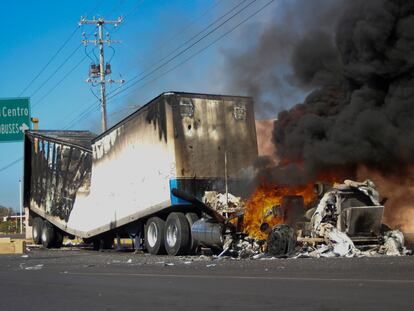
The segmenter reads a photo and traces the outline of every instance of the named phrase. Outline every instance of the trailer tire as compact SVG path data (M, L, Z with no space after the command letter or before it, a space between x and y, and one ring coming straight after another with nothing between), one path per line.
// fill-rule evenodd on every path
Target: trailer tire
M287 256L291 254L294 250L296 243L296 238L295 234L294 229L287 225L283 224L279 224L274 226L268 236L267 241L268 250L267 251L269 255L276 256Z
M165 226L165 239L164 237L165 244L165 248L168 254L173 256L180 255L184 255L188 253L191 241L191 236L189 224L188 220L184 214L177 212L173 212L168 215Z
M59 229L55 228L55 238L54 247L57 248L61 248L63 244L64 235L63 234Z
M191 230L192 226L199 218L197 214L195 213L186 213L185 215L189 225L190 237L190 244L188 253L189 255L193 255L196 254L198 243L192 236Z
M47 221L44 221L43 224L42 229L41 240L43 247L48 248L52 248L54 245L56 237L54 226Z
M145 234L145 246L149 253L154 255L158 255L165 254L164 237L165 225L165 221L158 217L153 217L147 220L144 230Z
M42 244L41 235L42 235L43 219L39 217L35 217L33 221L32 231L32 235L34 242L36 245L40 245Z

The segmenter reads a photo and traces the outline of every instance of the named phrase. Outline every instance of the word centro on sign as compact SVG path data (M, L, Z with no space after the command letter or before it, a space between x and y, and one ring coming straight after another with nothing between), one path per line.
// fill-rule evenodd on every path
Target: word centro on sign
M3 117L18 117L29 116L29 109L27 108L19 108L21 107L12 108L2 107L2 108L0 111L0 116Z

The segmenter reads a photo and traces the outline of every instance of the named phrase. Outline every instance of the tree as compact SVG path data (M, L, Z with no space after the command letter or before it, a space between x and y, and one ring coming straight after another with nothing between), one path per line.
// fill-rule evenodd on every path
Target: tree
M13 211L12 208L8 208L0 205L0 217L8 216L12 215Z

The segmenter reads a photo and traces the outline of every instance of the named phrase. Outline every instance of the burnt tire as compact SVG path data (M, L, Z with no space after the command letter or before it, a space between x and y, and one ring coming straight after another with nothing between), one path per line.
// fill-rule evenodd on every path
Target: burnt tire
M287 256L293 252L296 244L296 238L294 230L289 226L284 224L280 224L273 227L271 232L269 234L267 240L267 246L268 250L267 251L269 255L281 257L282 256Z
M50 248L54 247L54 245L56 237L55 229L53 225L47 221L44 221L43 223L41 237L41 242L44 248Z
M196 213L186 213L185 216L187 220L189 225L190 237L190 243L189 247L188 252L189 255L193 255L196 254L198 243L192 236L191 232L191 228L194 223L195 222L200 219Z
M186 217L183 213L174 212L169 214L166 221L165 226L165 233L164 238L165 244L165 248L168 254L173 256L180 255L186 255L189 251L191 240L191 236L189 223Z
M164 243L165 221L158 217L151 217L146 223L144 227L145 239L145 246L147 250L150 254L157 255L166 254Z
M42 244L41 235L42 235L43 219L39 217L35 217L33 221L32 230L32 234L33 240L36 245L40 245Z

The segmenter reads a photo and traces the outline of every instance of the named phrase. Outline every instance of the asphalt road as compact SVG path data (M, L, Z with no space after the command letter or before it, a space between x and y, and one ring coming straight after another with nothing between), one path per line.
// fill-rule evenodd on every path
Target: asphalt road
M219 260L206 257L183 257L153 256L123 252L96 252L87 250L71 249L53 250L33 249L27 255L0 255L0 310L208 310L394 310L414 310L414 256L402 257L307 259L245 260Z

